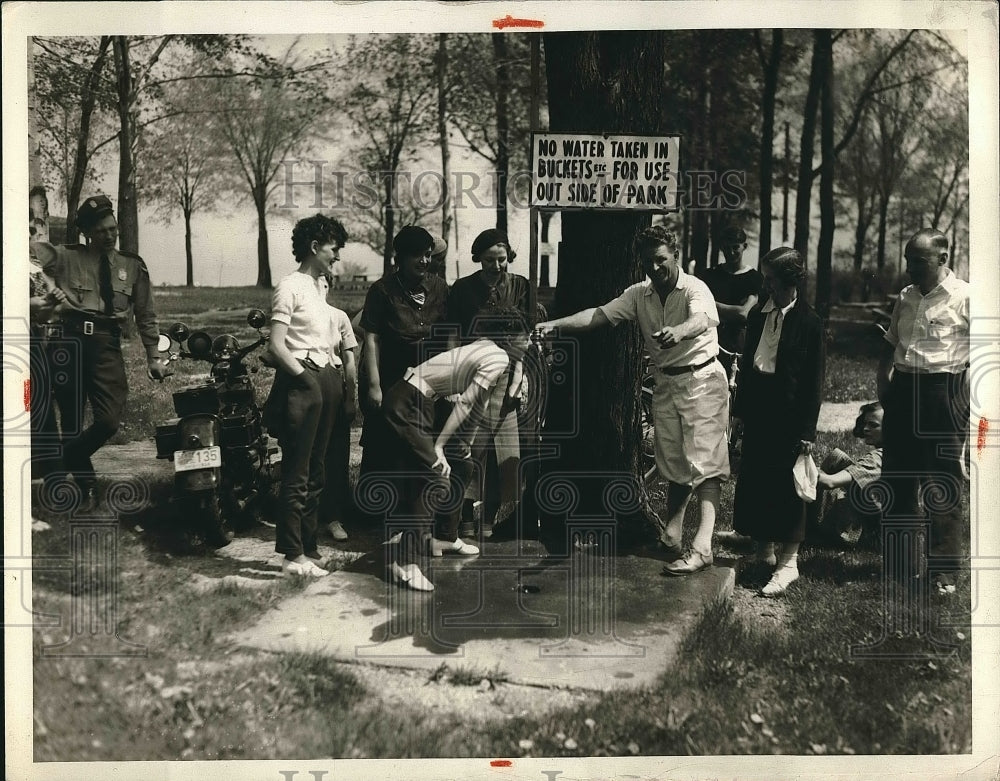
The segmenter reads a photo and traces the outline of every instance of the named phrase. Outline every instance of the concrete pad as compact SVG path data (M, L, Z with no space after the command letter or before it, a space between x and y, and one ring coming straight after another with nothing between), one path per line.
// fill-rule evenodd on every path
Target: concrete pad
M549 558L537 542L485 542L482 556L471 558L446 557L433 560L427 573L437 588L426 594L388 584L381 576L382 550L369 554L348 567L314 583L261 618L258 623L231 638L240 645L281 652L296 651L326 654L344 661L433 670L443 663L483 674L502 672L513 683L603 690L651 685L676 657L679 642L710 600L731 595L735 576L733 567L723 563L690 577L661 576L663 560L639 555L613 556L577 552L565 559Z

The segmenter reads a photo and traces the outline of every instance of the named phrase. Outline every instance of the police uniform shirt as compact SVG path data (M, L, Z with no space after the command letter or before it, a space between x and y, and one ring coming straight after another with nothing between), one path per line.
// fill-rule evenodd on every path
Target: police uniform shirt
M625 321L638 321L651 359L656 367L660 369L700 365L717 357L719 347L716 327L719 323L718 309L711 292L705 282L679 269L677 283L663 303L650 280L630 286L617 298L599 307L612 325ZM664 347L651 335L665 327L680 325L698 312L707 315L709 327L701 334L671 347Z
M113 316L120 326L127 317L130 308L134 311L137 328L147 354L151 358L159 358L157 347L159 332L152 299L151 285L148 270L142 258L134 254L115 249L103 253L97 249L82 244L68 245L54 245L47 242L31 242L31 253L41 262L43 271L70 297L71 311L76 310L84 317L91 315L95 321L105 320L100 281L101 256L107 255L110 266L110 279L113 297Z
M959 279L949 269L945 278L925 296L917 284L911 284L903 289L893 310L890 326L884 338L894 347L894 364L897 369L912 373L960 373L968 367L970 351L969 341L970 327L970 284Z

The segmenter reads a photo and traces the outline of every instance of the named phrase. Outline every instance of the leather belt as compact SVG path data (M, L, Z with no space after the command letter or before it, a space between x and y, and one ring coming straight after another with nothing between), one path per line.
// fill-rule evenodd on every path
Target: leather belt
M117 337L121 335L122 331L121 326L116 322L106 320L69 317L64 316L60 321L59 326L66 330L87 335L102 334ZM50 335L56 336L51 329Z
M660 369L660 372L667 375L674 376L692 373L708 366L718 359L714 357L702 363L693 365L664 367Z
M414 387L424 396L430 400L434 400L436 396L435 391L410 368L404 375L403 379Z

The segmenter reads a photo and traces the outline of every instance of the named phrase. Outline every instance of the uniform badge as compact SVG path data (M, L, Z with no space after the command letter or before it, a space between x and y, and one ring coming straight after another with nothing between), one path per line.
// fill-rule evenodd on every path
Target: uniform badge
M119 269L118 272L118 277L120 281L124 281L127 279L127 275L125 270L123 269Z
M97 204L95 200L94 199L90 199L87 204L88 206L92 208L96 208Z

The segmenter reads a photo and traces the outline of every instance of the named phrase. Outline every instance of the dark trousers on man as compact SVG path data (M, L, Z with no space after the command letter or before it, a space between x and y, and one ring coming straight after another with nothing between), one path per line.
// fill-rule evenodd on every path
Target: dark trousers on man
M343 392L343 371L328 365L320 369L304 363L305 371L294 378L282 371L277 372L271 400L267 404L277 406L281 415L279 442L282 452L281 472L280 509L277 519L275 550L290 559L317 551L318 510L325 479L325 456Z
M319 517L321 523L328 524L335 522L343 523L349 517L353 516L353 497L350 484L349 472L350 468L350 438L351 422L341 409L338 413L331 434L325 458L326 476L320 504Z
M95 486L96 478L91 456L117 432L123 415L128 391L119 332L78 333L74 331L65 333L50 345L50 365L53 371L52 389L59 410L63 439L63 461L66 471L72 473L80 488L87 492ZM82 429L85 402L90 401L93 421L87 428Z
M883 479L890 493L883 517L890 522L905 522L908 518L919 524L929 515L928 565L931 569L952 570L959 568L967 557L962 510L964 478L962 465L964 442L969 423L968 377L964 374L919 374L903 372L896 369L885 404L883 427Z

